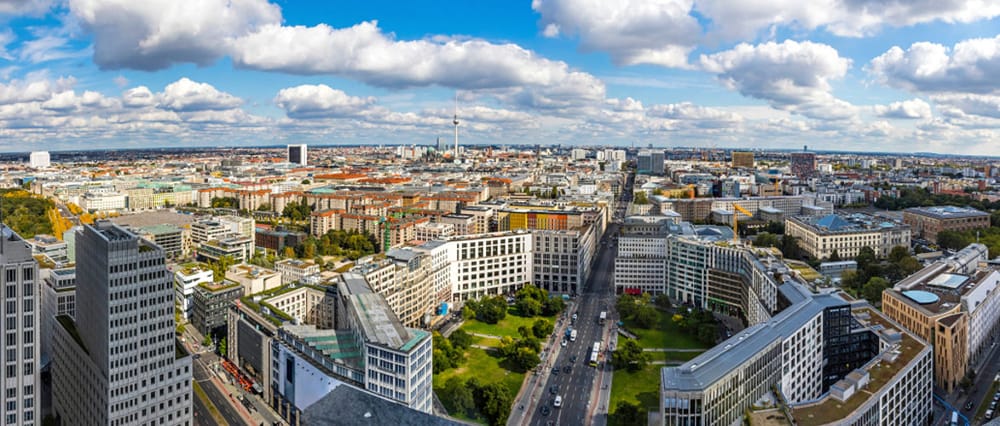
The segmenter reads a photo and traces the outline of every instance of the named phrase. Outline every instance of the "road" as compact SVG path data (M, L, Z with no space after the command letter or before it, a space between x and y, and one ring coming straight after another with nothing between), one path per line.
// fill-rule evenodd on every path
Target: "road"
M960 410L960 413L968 418L972 425L976 425L984 423L981 418L977 423L974 418L993 383L993 380L1000 371L1000 348L998 346L993 347L992 352L989 356L988 361L982 363L981 371L977 371L976 377L970 394L961 394L957 393L948 398L951 407L942 410L936 406L935 415L943 411L942 415L934 421L933 425L946 425L950 420L952 408ZM964 405L969 401L973 401L973 407L969 410L964 410Z
M215 405L219 412L229 425L242 425L246 423L230 403L228 396L219 391L215 384L212 382L211 375L204 363L204 356L197 359L193 360L193 379L199 383L200 387L204 390L210 401ZM207 408L202 405L203 412L199 413L199 404L195 403L195 412L200 424L205 419L211 419L211 415L207 412Z
M559 350L554 362L548 362L542 367L542 398L532 400L522 408L530 413L528 419L520 424L533 426L560 425L607 425L606 403L609 392L605 389L598 389L605 385L610 387L610 377L608 338L612 320L600 325L598 319L601 311L607 312L610 319L616 317L612 312L615 302L613 283L614 260L617 249L610 237L618 234L619 223L611 222L601 240L607 238L609 242L600 245L591 274L576 302L576 308L567 315L577 314L577 321L571 326L577 330L577 339ZM594 342L602 341L602 352L598 369L588 365ZM556 394L563 398L561 409L552 407ZM631 195L631 176L623 193ZM548 407L550 412L547 416L542 413L542 406ZM593 401L599 394L603 395L603 402ZM515 412L521 409L519 401L514 408ZM563 371L567 367L571 368L570 374ZM532 389L528 389L526 394L533 395ZM554 373L553 368L559 368L558 374ZM623 204L630 200L626 195ZM575 363L569 360L575 356Z

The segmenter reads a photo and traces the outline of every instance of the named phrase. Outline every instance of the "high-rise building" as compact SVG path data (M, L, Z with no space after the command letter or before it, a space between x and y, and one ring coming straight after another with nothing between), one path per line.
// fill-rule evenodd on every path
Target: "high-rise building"
M816 158L814 153L805 152L791 153L790 167L791 173L802 179L807 179L815 176L817 167Z
M74 424L101 425L133 425L144 424L185 425L191 422L191 358L175 339L174 307L172 281L165 265L165 254L161 248L110 222L100 221L87 225L77 234L77 306L75 320L65 315L57 317L52 368L53 410L57 416Z
M39 151L37 152L32 152L30 155L30 167L35 168L44 168L50 166L50 154L46 151Z
M298 164L303 166L307 165L307 144L300 144L298 145L287 145L287 162L292 163Z
M732 154L732 168L754 168L754 152L738 152L734 151Z
M40 390L40 373L37 368L41 360L40 350L41 346L39 320L41 316L38 292L38 265L25 241L10 229L0 225L0 259L4 272L4 303L0 305L0 322L5 334L4 351L0 352L0 361L4 367L0 372L5 389L0 410L4 425L32 425L41 423L37 407L41 407L41 401L37 396Z
M665 155L663 151L647 150L643 150L638 154L637 165L637 170L640 174L663 175L664 171Z

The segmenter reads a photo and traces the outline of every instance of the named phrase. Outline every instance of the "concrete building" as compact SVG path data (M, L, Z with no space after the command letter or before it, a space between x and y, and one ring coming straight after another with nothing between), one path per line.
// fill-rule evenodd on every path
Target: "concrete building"
M910 226L858 213L849 215L831 214L823 217L801 216L787 218L785 222L786 234L798 238L800 247L814 259L827 259L836 251L841 258L854 258L864 246L873 249L876 256L885 257L897 246L910 247Z
M937 244L937 234L943 231L954 231L958 232L977 229L990 228L990 214L968 207L943 206L935 207L919 207L904 209L903 214L903 222L911 227L913 236L926 239Z
M791 173L801 179L807 179L817 176L816 156L814 153L804 152L797 152L790 155L790 167Z
M40 270L43 276L41 290L41 309L42 319L40 323L41 327L41 369L47 369L52 357L52 347L56 322L55 316L66 315L73 319L76 311L76 277L75 268L60 268L58 269L46 269Z
M238 234L253 241L255 237L255 221L251 218L244 218L236 216L225 216L212 219L199 221L191 224L191 239L194 244L199 245L209 241L219 239L229 234Z
M40 321L39 268L27 243L9 228L0 223L0 263L4 271L4 302L0 307L0 322L5 334L4 350L0 355L0 363L5 367L0 372L4 388L2 416L3 423L7 425L38 425L42 423L40 408L42 404L40 374L42 339Z
M189 253L190 243L185 243L186 239L190 240L189 231L176 226L165 224L149 226L140 228L136 231L140 236L160 246L164 251L168 258L173 258L186 257Z
M188 265L182 265L174 272L173 277L175 296L175 303L179 306L183 320L189 320L193 307L193 301L195 289L198 285L205 283L214 283L213 271L205 267L194 264Z
M126 207L126 195L118 193L86 193L79 198L79 206L84 210L91 213L106 212L115 212L124 210Z
M287 162L297 164L301 166L307 166L307 144L299 144L297 145L287 145Z
M50 156L49 152L45 151L39 151L35 152L31 152L29 158L29 163L30 167L35 169L42 168L46 168L50 166Z
M665 155L663 150L643 150L639 152L637 159L637 171L641 174L649 174L657 176L662 176L664 173Z
M237 262L246 262L250 260L254 253L254 241L252 237L248 237L236 234L227 234L218 239L213 239L199 245L196 251L196 258L200 261L218 262L221 257L225 256L229 256Z
M321 285L293 285L282 287L271 295L255 296L260 302L265 303L290 317L293 324L307 324L315 326L321 329L331 329L335 327L336 287Z
M1000 334L1000 291L997 287L1000 282L1000 272L976 268L977 262L986 262L987 248L980 244L972 244L949 258L938 261L897 283L893 289L885 290L882 295L882 309L885 314L897 321L913 333L933 343L934 347L934 375L936 385L948 392L952 392L970 368L975 368L984 360L984 356Z
M245 295L252 295L280 287L282 282L282 275L275 271L268 269L247 264L239 264L231 267L226 272L225 279L239 283L243 287Z
M282 285L300 281L305 277L319 274L320 270L320 266L310 260L305 261L296 259L285 259L274 263L276 271L282 275Z
M298 247L306 238L305 232L292 231L272 230L257 228L255 232L255 247L267 250L277 253L282 253L286 247Z
M466 235L475 233L479 227L478 224L478 220L476 216L464 214L448 214L438 218L438 223L452 225L454 235Z
M735 151L731 153L732 159L732 168L741 168L754 169L754 152L737 152Z
M69 262L68 253L68 246L66 242L60 240L50 235L40 234L27 241L31 248L33 254L43 255L58 264L64 264Z
M159 247L110 222L100 221L83 228L77 237L77 311L75 320L67 316L57 317L52 370L53 410L56 415L78 424L109 425L142 424L186 425L191 423L191 359L174 337L173 303L171 280L165 266L165 255Z
M780 288L783 309L774 313L772 318L748 328L679 367L666 367L661 370L660 410L662 425L739 425L754 405L764 401L779 401L784 410L770 412L793 424L806 425L882 424L923 425L931 414L931 346L865 304L850 304L837 295L811 293L795 281L785 281Z
M470 299L477 299L487 296L511 294L532 280L534 268L533 243L534 234L524 231L514 231L451 237L442 241L430 241L414 249L431 256L431 266L434 272L432 280L437 302L450 301L460 303Z
M372 291L382 296L403 325L409 327L429 326L431 316L435 310L437 303L434 290L433 272L431 258L424 253L408 249L391 249L385 253L385 259L378 260L375 255L359 260L352 272L363 277Z
M224 281L218 284L210 282L200 283L194 288L190 318L191 324L204 336L212 335L220 338L226 335L227 317L230 305L243 296L243 287L238 283L230 281Z
M535 230L533 239L534 275L533 284L552 293L559 294L576 294L582 291L583 287L590 275L593 257L596 252L600 236L596 230L598 226L582 226L578 229L561 231L543 230Z
M625 218L620 229L614 272L614 285L618 294L634 294L649 293L655 295L665 292L667 281L666 276L667 248L666 239L671 233L670 226L678 226L673 217L665 216L637 216Z
M415 240L428 241L445 239L454 235L455 235L455 226L450 223L423 223L415 226Z

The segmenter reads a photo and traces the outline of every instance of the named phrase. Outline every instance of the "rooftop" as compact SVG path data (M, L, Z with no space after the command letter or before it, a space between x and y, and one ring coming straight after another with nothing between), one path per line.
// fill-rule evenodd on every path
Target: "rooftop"
M383 297L375 293L366 293L362 294L354 294L349 298L349 302L353 307L358 316L359 326L365 339L370 342L396 349L401 348L412 339L410 333L404 328Z
M350 386L339 385L313 404L306 408L302 415L302 426L325 426L329 425L346 426L369 426L384 425L407 426L457 426L462 424L447 419L420 412L399 404Z
M310 347L326 356L336 363L345 364L359 370L363 364L362 349L351 331L347 330L317 329L315 325L302 325L286 324L283 328L285 332L304 342Z
M903 210L906 212L939 219L965 218L974 217L988 217L990 214L970 207L946 206L934 206L932 207L915 207Z
M882 357L881 354L861 368L868 371L870 378L869 384L845 401L839 401L828 394L818 402L791 408L792 415L799 426L815 426L829 424L846 417L857 409L865 402L871 400L871 395L876 394L896 377L898 373L924 350L929 350L929 346L913 337L907 332L902 332L900 344L891 346L886 352L890 352L898 356L892 357ZM884 317L874 309L864 308L854 312L856 318L861 317L861 322L875 329L891 333L902 328Z
M831 214L822 217L808 216L797 216L790 219L793 221L812 228L815 232L823 234L844 234L868 232L879 232L885 230L891 230L901 228L908 228L908 225L899 224L894 222L884 220L868 215L860 213L854 213L849 215Z

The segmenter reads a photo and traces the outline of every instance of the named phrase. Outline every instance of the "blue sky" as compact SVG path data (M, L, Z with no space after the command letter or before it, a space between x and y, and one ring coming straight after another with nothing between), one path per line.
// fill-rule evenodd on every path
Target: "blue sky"
M449 137L456 93L464 143L537 143L792 148L807 144L818 149L943 152L1000 155L1000 6L988 1L886 0L666 0L405 1L327 2L244 0L66 0L8 0L0 3L0 150L307 143L431 144L438 137Z

